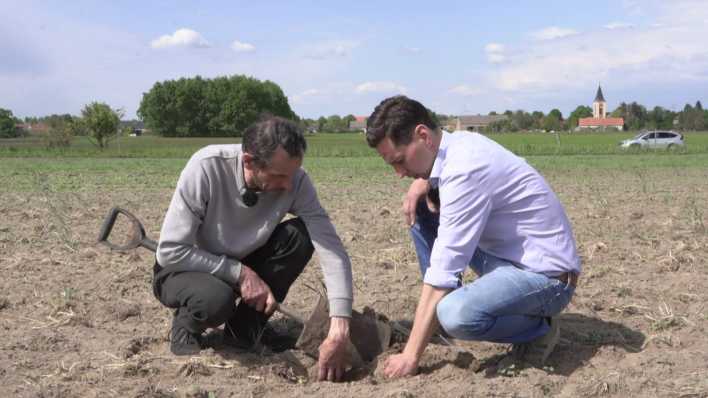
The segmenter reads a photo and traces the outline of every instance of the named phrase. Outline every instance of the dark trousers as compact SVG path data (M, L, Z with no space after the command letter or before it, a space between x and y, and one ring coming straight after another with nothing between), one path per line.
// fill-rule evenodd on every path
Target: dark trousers
M216 327L226 322L228 326L236 336L248 339L258 335L267 321L268 317L248 306L242 301L235 305L238 295L230 285L208 273L196 272L181 272L163 273L169 269L163 269L156 276L156 284L155 293L161 303L168 307L176 309L174 325L183 327L193 333L200 333L209 327ZM314 248L304 222L297 217L278 224L267 243L239 261L254 271L270 288L276 300L281 303L285 298L290 287L301 273L313 254Z

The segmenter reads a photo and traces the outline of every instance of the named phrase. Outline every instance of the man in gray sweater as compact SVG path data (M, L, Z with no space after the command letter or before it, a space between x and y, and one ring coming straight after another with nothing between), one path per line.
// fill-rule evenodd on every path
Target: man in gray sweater
M329 334L320 347L319 380L341 380L346 359L353 294L350 260L327 214L320 204L313 184L301 166L307 143L295 124L282 118L272 117L252 125L244 132L242 145L210 145L196 152L182 171L162 227L156 258L154 288L156 296L166 307L176 308L171 331L171 351L177 355L190 355L200 352L202 331L224 324L225 341L242 344L256 341L267 321L310 259L315 248L318 252L327 288L331 323ZM296 217L281 222L288 213Z

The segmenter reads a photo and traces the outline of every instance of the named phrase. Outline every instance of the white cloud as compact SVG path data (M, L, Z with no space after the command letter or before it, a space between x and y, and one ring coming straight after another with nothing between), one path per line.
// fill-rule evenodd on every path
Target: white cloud
M497 69L488 73L488 77L496 89L515 94L527 94L535 97L552 95L573 90L596 86L598 81L623 87L644 87L662 85L677 87L682 84L694 85L708 81L708 55L703 38L708 36L708 2L697 0L676 0L669 3L647 1L641 3L641 7L655 11L656 18L647 22L647 27L633 27L629 29L619 29L618 23L613 25L614 29L605 28L574 35L562 41L538 41L530 43ZM496 46L488 46L492 54L501 53ZM636 8L639 2L626 2L629 7Z
M562 42L547 43L538 42L525 49L522 54L493 74L493 79L497 88L505 91L534 93L551 92L558 89L566 90L597 85L597 80L614 81L616 85L677 84L682 80L708 80L708 52L701 38L708 36L708 26L696 22L708 16L708 3L700 7L691 2L691 18L681 8L673 9L683 3L677 2L667 6L662 20L658 21L666 25L661 28L641 28L608 31L603 29L576 36Z
M504 54L494 53L490 53L492 54L487 54L487 58L490 63L497 64L504 63L507 59L507 58Z
M324 93L320 90L316 89L312 88L314 89L308 89L299 94L293 96L292 99L292 103L295 104L303 104L309 99L316 96L323 94Z
M623 29L627 29L635 27L634 26L634 25L626 23L620 22L613 22L608 24L604 25L604 28L611 30Z
M505 62L507 58L504 45L497 43L489 43L485 46L484 50L487 56L487 60L491 63L495 64L499 64Z
M255 46L249 43L241 42L237 40L234 40L231 45L231 49L237 52L251 52L255 51Z
M457 94L464 96L471 96L478 95L484 93L484 90L478 87L472 87L462 84L464 85L459 85L452 88L448 90L450 93Z
M177 29L172 35L164 35L156 39L151 42L151 47L157 49L161 48L178 47L203 48L211 47L210 46L209 42L205 40L201 34L193 30L186 28Z
M415 47L407 46L405 48L404 46L404 51L413 54L417 54L421 52L421 50L419 47Z
M554 26L550 26L552 27L547 27L538 31L531 33L531 35L534 39L542 41L547 40L552 40L566 37L571 36L578 34L577 30L566 28L562 28Z
M343 40L339 41L331 41L308 46L305 50L305 58L320 60L331 58L344 57L349 55L353 49L359 46L359 43L355 41L350 41Z
M399 93L406 94L407 88L394 82L386 81L372 81L368 82L362 83L356 86L355 91L358 93Z

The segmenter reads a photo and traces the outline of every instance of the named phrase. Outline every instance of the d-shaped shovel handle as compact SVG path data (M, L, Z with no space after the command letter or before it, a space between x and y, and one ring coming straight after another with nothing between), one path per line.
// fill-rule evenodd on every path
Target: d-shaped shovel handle
M134 249L140 246L144 247L149 250L155 252L157 248L157 242L146 237L146 233L142 224L135 216L125 209L118 207L114 207L110 211L103 223L99 232L98 242L107 246L114 250L125 251ZM129 241L121 245L109 241L110 234L119 215L125 216L130 222L131 228Z

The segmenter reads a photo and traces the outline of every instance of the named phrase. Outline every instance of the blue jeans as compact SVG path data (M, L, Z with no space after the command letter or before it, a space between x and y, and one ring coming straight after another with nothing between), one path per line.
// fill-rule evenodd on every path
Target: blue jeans
M501 343L521 343L530 341L546 334L550 329L546 318L560 313L569 303L574 293L575 288L560 281L541 274L523 270L511 262L486 253L478 248L473 255L470 266L479 277L471 283L457 288L443 298L437 306L437 317L440 324L450 336L465 340L487 341ZM423 276L430 265L430 257L433 244L436 238L439 221L438 215L430 212L424 200L418 203L416 211L416 222L410 229Z

